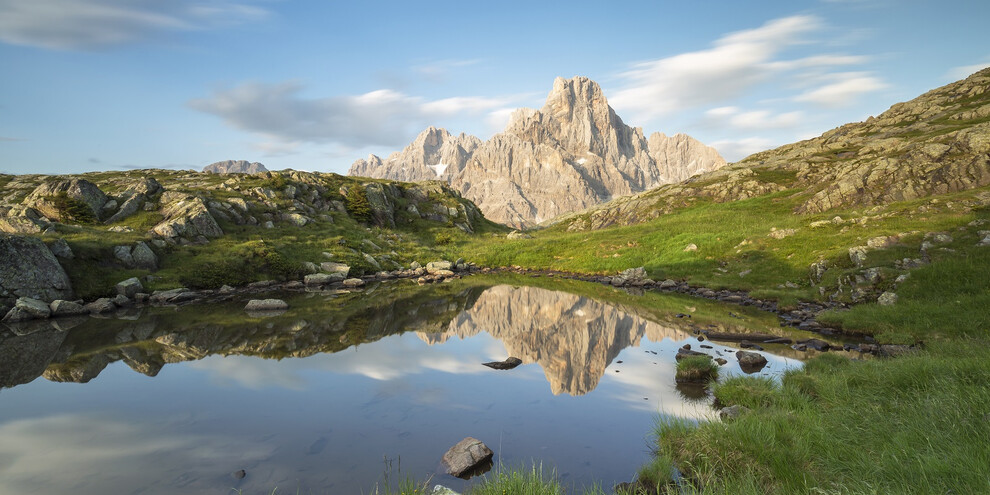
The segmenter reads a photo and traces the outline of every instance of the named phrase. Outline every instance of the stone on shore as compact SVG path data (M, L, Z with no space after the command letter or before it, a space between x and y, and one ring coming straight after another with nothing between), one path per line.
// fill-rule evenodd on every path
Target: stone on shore
M279 299L265 299L261 300L253 299L248 302L244 309L246 311L272 311L285 310L289 308L288 304L284 301Z
M476 468L491 460L494 452L481 441L472 437L466 437L448 450L443 456L442 461L446 468L448 474L459 477L469 474Z
M137 277L132 277L116 284L115 288L118 295L122 295L128 298L133 298L139 292L143 292L143 285Z

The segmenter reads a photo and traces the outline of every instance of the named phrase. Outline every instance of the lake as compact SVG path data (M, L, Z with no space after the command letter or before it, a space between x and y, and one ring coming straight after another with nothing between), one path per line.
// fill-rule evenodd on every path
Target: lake
M674 355L681 345L727 357L722 376L742 375L734 357L735 345L698 341L698 331L761 332L801 338L810 334L780 327L774 314L685 296L654 293L637 294L586 282L477 276L422 288L409 281L384 282L356 292L337 291L239 295L205 304L127 309L110 318L60 319L0 334L0 494L45 493L49 494L270 493L371 493L387 477L393 481L407 477L464 489L472 483L445 475L439 460L447 449L466 436L478 437L494 451L496 465L528 469L536 463L574 487L629 481L650 455L652 429L660 417L705 421L716 417L705 391L674 384ZM757 374L772 376L799 365L804 354L782 345L767 346L768 365ZM282 314L248 314L242 309L249 298L282 297L291 307ZM480 363L518 356L524 364L512 370L493 370Z

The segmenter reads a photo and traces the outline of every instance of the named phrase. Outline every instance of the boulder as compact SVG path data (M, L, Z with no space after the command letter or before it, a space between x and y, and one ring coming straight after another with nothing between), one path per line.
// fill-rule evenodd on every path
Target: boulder
M133 298L138 293L143 291L144 287L137 277L132 277L116 284L115 288L118 295L122 295L128 298Z
M134 246L130 253L134 267L150 270L156 270L158 267L158 260L157 256L151 248L146 243L139 241Z
M342 273L336 272L334 273L319 273L307 275L304 278L304 284L312 286L325 285L336 282L341 282L347 277Z
M766 358L759 353L746 351L737 351L736 355L741 369L746 373L754 373L760 371L766 366L767 362Z
M134 262L133 258L131 254L131 247L123 245L118 245L113 248L113 252L114 258L121 262L120 263L129 268L134 266Z
M692 243L686 246L683 250L685 252L693 252L698 250L698 246L696 244Z
M253 299L247 303L244 309L246 311L274 311L285 310L289 308L288 304L284 301L280 299L267 299L259 300Z
M8 294L15 297L30 297L46 301L58 299L73 299L73 293L68 276L48 247L39 238L4 234L0 234L0 294Z
M377 270L381 269L380 263L371 255L367 253L361 253L366 262Z
M154 291L149 298L149 302L153 304L176 304L194 299L198 297L195 293L186 288L177 288L175 289Z
M117 307L110 298L101 298L83 306L91 314L104 314L113 312L117 310Z
M868 247L864 246L858 246L849 248L848 253L850 259L856 267L862 267L865 265L867 258Z
M722 421L725 422L731 421L736 419L745 413L750 411L750 409L740 405L735 405L723 408L719 412L719 416Z
M494 452L481 441L472 437L467 437L462 440L452 447L443 455L442 460L448 474L459 477L471 474L476 469L491 461Z
M442 270L450 271L453 265L450 261L440 260L442 261L435 261L427 263L426 267L427 273L434 274Z
M107 224L112 224L123 220L137 212L141 207L146 199L145 194L133 194L123 202L118 211L110 217L103 223Z
M74 254L66 241L62 238L58 238L48 246L51 251L57 258L64 259L74 259Z
M114 298L111 299L115 306L120 307L129 307L133 305L133 301L129 298L121 294L117 294Z
M47 303L32 298L22 297L17 299L14 307L3 317L3 321L8 322L19 322L38 319L46 319L50 317L51 311Z
M82 305L72 301L60 300L55 300L50 305L51 315L53 317L76 316L88 314L88 310Z
M222 236L223 232L215 220L210 214L206 205L202 199L196 197L177 200L166 205L162 210L165 219L150 230L152 234L165 238L185 237L190 238L201 236L208 238L214 238Z
M882 306L890 306L896 304L898 297L896 293L887 291L881 294L878 298L877 303Z
M355 288L364 286L365 284L364 280L357 278L351 278L343 280L342 284L346 287Z
M395 228L394 210L394 206L385 190L386 187L393 188L395 186L384 186L380 183L371 183L364 186L368 202L374 223L380 227ZM394 190L392 196L399 196Z
M47 199L63 191L68 197L82 202L89 208L95 218L99 218L103 208L109 199L96 185L84 179L71 179L69 180L59 180L45 183L39 186L25 198L23 204L31 206L37 205L43 208L48 208ZM41 211L51 218L58 218L57 212Z
M349 274L350 266L343 263L331 262L324 262L320 264L320 270L324 272L331 273L338 273L342 274L345 278Z

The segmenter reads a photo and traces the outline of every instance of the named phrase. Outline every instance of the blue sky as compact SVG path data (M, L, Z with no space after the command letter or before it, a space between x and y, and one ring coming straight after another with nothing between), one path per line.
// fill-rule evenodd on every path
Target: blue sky
M856 121L990 65L990 3L983 0L899 0L538 2L361 2L265 0L0 0L0 172L49 174L132 168L200 168L217 160L240 159L263 162L268 168L344 172L355 159L400 149L425 127L434 125L487 138L502 129L512 108L541 106L556 76L585 75L599 82L611 104L627 124L670 134L684 132L718 148L731 161L756 151L816 135L847 122Z

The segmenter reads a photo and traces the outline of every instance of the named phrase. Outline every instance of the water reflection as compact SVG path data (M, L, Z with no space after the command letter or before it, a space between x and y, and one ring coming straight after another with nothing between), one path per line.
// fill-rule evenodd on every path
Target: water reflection
M0 388L0 456L0 493L214 493L232 488L267 494L277 485L307 493L366 493L381 474L382 457L402 458L405 474L463 487L435 472L441 454L465 435L486 440L503 462L524 464L540 458L574 483L626 481L649 454L645 439L657 413L700 419L711 414L705 390L674 387L674 354L683 343L699 344L696 332L709 326L723 332L783 332L769 316L743 312L744 319L727 319L727 309L710 302L653 295L642 298L609 291L604 299L536 287L480 284L483 279L426 287L397 283L371 287L362 293L302 293L286 298L291 308L281 315L246 315L243 300L198 307L134 309L122 318L78 320L70 330L58 330L51 322L0 332ZM730 347L705 342L706 352L727 358L724 374L741 374ZM480 363L518 356L524 364L510 371L493 371ZM762 374L778 373L796 361L764 352L770 362ZM240 481L229 475L241 468L249 474ZM573 283L570 290L604 291ZM64 385L60 382L88 383L85 387ZM675 317L689 311L694 318Z

